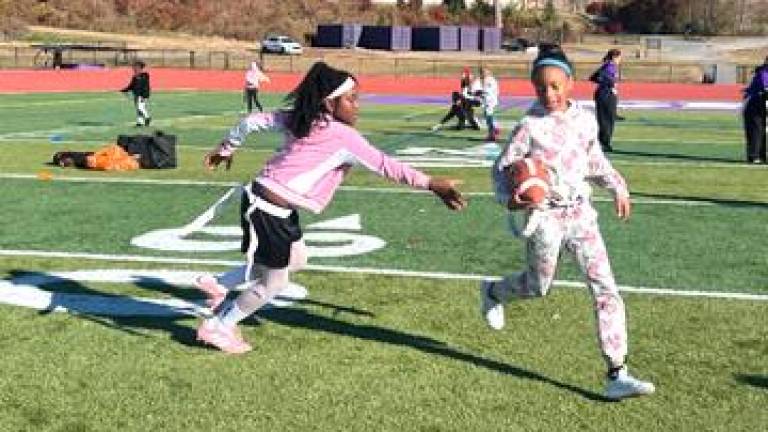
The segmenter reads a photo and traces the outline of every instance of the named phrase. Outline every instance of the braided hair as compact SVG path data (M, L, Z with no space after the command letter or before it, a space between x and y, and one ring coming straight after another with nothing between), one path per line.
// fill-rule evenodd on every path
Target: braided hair
M314 63L301 82L286 98L286 102L292 106L288 111L289 115L286 126L295 138L302 138L308 136L314 123L330 114L325 102L326 98L330 95L349 78L357 80L348 72L334 68L321 61Z

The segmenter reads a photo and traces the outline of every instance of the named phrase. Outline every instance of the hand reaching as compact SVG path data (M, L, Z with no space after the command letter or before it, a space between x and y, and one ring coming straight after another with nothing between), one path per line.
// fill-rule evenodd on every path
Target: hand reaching
M519 194L515 193L510 198L507 203L507 208L512 211L528 209L536 205L534 202L525 200L521 198Z
M455 179L437 178L431 178L429 185L429 189L442 200L445 205L453 210L459 211L464 209L467 205L466 200L456 188L457 185L461 184L461 181Z
M614 205L616 213L619 218L620 219L625 221L629 219L631 214L631 203L629 197L621 196L617 196L614 200Z
M224 147L223 142L213 150L207 153L204 157L203 163L206 168L211 171L217 169L219 165L223 162L225 163L225 169L228 170L231 168L233 157L231 151L221 151Z

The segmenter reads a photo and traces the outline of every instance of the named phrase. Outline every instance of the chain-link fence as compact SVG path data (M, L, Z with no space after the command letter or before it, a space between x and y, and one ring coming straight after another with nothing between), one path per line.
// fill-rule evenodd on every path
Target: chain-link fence
M530 61L525 59L505 59L500 56L483 56L446 58L443 54L433 59L394 54L390 56L362 56L340 52L317 51L298 56L263 54L255 51L251 54L220 51L199 51L175 49L162 49L144 50L124 49L102 50L63 50L60 57L64 65L93 65L114 67L130 65L135 59L141 59L152 67L166 67L200 69L244 70L253 59L259 59L267 72L280 72L303 73L316 61L323 60L360 75L409 75L435 77L456 77L466 65L475 68L488 67L500 78L528 78L530 74ZM656 62L638 62L626 61L621 68L622 79L627 81L681 83L702 83L711 67L707 64ZM51 68L53 64L53 52L30 47L0 47L0 68ZM578 79L586 79L600 64L596 62L575 62L575 74ZM749 77L749 67L735 64L737 81L744 83Z

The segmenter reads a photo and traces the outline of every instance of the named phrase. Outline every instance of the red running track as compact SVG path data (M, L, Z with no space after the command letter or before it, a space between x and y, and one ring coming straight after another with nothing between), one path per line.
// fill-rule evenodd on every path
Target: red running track
M65 92L102 91L118 90L127 84L131 76L130 68L95 70L0 70L0 93ZM627 100L651 100L670 101L685 100L738 101L741 97L741 85L710 85L624 82L620 84L621 98ZM149 70L153 90L237 91L243 87L244 71L172 69L159 68ZM447 95L458 88L458 79L411 76L359 76L362 92L372 94L441 95ZM288 92L299 82L302 76L298 74L270 73L271 82L263 86L263 92ZM502 79L500 83L503 96L533 96L533 89L527 80ZM591 99L594 87L592 83L579 81L576 85L574 98Z

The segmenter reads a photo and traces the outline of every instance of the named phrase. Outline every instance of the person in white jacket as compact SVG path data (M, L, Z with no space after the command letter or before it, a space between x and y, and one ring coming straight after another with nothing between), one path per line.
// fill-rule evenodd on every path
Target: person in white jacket
M270 80L262 71L257 61L252 61L249 69L246 71L245 78L244 98L247 108L247 112L251 114L254 104L260 112L263 112L263 108L258 98L258 93L261 82L269 82Z
M499 134L499 129L495 120L495 110L499 103L499 87L498 82L493 75L490 69L484 67L481 72L482 96L482 101L486 125L488 130L487 141L497 141Z

